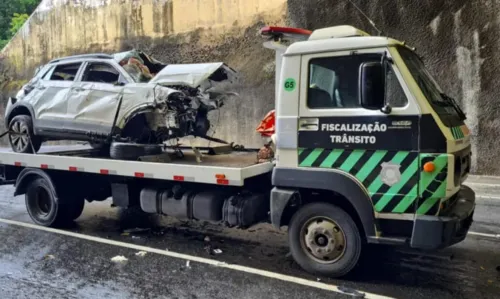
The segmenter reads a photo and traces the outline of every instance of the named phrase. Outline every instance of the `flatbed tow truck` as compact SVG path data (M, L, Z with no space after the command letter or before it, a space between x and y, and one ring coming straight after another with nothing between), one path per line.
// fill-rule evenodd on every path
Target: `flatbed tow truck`
M412 48L391 38L370 35L351 26L338 26L311 31L284 27L264 27L260 33L269 40L264 45L276 51L276 106L275 159L257 164L256 151L235 150L219 154L217 149L207 149L200 163L189 149L180 157L170 150L156 158L147 157L136 161L114 160L92 149L32 154L5 152L0 153L1 172L5 184L15 184L15 196L24 194L28 212L34 222L40 225L58 227L76 219L81 215L85 202L100 201L112 197L113 205L126 208L140 207L143 211L187 219L217 222L233 227L246 228L261 222L271 222L277 229L288 227L289 245L293 258L305 270L312 273L334 277L344 276L356 266L367 243L386 244L429 250L439 249L458 243L465 238L473 219L475 204L475 192L463 184L470 170L471 153L470 134L464 122L465 116L453 99L442 92Z

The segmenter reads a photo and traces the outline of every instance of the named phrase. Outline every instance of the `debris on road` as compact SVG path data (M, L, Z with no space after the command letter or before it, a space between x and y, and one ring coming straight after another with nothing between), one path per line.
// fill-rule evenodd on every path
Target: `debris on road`
M122 256L116 256L112 258L111 259L112 262L121 263L126 262L129 260L126 257Z
M352 296L355 298L365 298L366 296L365 294L353 289L346 287L340 286L338 287L339 291L340 291L344 293Z
M142 233L148 232L152 229L148 228L134 228L132 229L127 229L122 232L125 234L127 234Z
M190 263L189 259L186 263L186 268L192 268L190 267Z
M216 254L221 254L223 251L220 249L215 249L212 251Z
M55 259L55 256L53 255L49 255L51 254L47 255L43 258L48 260Z
M209 236L207 236L204 238L204 242L210 242L211 240Z
M140 251L136 253L135 254L135 255L140 257L144 257L147 253L146 251Z

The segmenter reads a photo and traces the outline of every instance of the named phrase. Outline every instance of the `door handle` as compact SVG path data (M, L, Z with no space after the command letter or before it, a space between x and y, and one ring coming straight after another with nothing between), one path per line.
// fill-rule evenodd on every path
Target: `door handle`
M44 86L37 86L37 89L41 90L45 90L47 88Z
M85 89L78 87L72 89L74 89L74 91L79 92L85 91L83 90Z
M299 120L299 130L302 131L318 131L319 129L319 119L317 118L305 118Z

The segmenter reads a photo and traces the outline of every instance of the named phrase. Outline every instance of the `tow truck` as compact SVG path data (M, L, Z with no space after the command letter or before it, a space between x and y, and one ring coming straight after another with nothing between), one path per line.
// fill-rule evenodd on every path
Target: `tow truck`
M463 241L472 223L475 206L475 192L463 184L469 174L471 157L470 133L464 122L465 115L453 99L444 93L426 69L422 60L410 46L391 38L371 35L354 27L345 25L319 29L314 31L284 27L264 27L261 31L266 47L276 51L275 155L273 160L257 163L256 152L239 148L222 150L218 147L202 149L203 158L187 149L182 150L183 155L176 155L179 149L167 149L161 156L140 158L136 161L114 160L96 150L86 149L30 154L4 152L0 154L1 175L5 184L15 184L15 196L24 195L28 213L35 224L57 228L76 219L81 215L85 202L102 201L111 197L114 206L126 208L139 207L145 212L171 216L183 219L209 221L243 229L267 221L277 229L287 229L291 254L296 262L307 272L334 277L345 276L355 268L367 244L386 244L434 251Z

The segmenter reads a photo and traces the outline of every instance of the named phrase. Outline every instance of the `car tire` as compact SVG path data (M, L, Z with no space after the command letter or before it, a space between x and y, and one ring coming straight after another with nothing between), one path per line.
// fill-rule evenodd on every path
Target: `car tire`
M162 146L158 144L147 144L149 145L145 145L145 154L146 156L157 155L162 154L163 152Z
M291 220L288 231L289 244L291 253L295 261L306 271L313 274L336 278L344 276L351 272L356 266L360 260L362 245L362 239L358 227L348 213L337 206L325 203L313 203L304 206L295 213Z
M145 145L141 144L129 143L125 143L115 142L111 144L110 151L110 156L112 159L127 160L137 160L141 156L145 156L146 154Z
M9 130L18 134L9 134L9 142L13 151L19 153L36 153L40 149L42 142L40 137L34 135L33 124L31 117L27 115L17 115L10 121L9 126ZM25 136L20 136L19 134L23 135Z
M47 227L59 227L64 226L72 220L71 217L77 213L71 213L72 206L64 203L64 200L58 199L56 192L51 183L42 177L40 177L33 180L29 185L26 191L25 197L25 201L28 213L34 222L39 225Z

